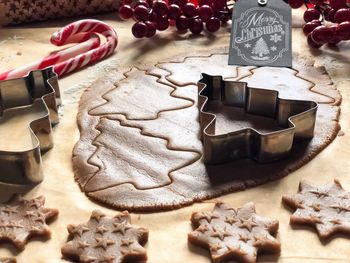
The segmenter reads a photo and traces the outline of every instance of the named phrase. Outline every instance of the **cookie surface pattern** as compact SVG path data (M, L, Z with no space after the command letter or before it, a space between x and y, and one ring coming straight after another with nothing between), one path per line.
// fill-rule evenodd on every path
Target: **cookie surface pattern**
M136 211L156 211L177 208L198 201L215 197L227 193L237 191L283 177L309 161L333 140L339 130L338 118L341 97L323 68L315 68L312 61L305 61L301 59L294 61L294 69L285 69L226 66L227 56L224 50L217 50L204 54L199 54L193 57L183 56L154 65L116 71L95 82L82 96L79 107L78 122L81 136L73 151L73 162L76 180L86 195L93 199L118 209L126 209ZM197 92L196 84L202 71L214 75L223 75L225 79L246 81L251 86L278 90L282 96L291 99L305 99L317 101L319 105L314 139L300 142L293 149L290 158L279 162L263 165L247 159L214 166L205 165L202 161L202 144L199 138L200 128L198 123ZM264 130L274 129L273 123L265 125L263 118L260 120L243 112L238 114L223 105L212 105L209 111L218 114L216 134L248 127Z
M229 260L236 259L240 262L252 263L256 262L258 252L267 252L279 254L281 249L281 244L275 237L279 226L278 220L272 220L256 215L255 206L253 203L246 203L242 208L234 209L223 203L216 203L212 212L194 212L191 217L191 221L195 230L188 234L188 241L196 245L209 249L211 256L213 262L226 262Z
M131 225L131 221L129 213L125 211L111 218L107 216L98 210L94 210L87 224L72 225L68 225L69 240L61 249L62 253L66 258L80 262L104 262L112 263L131 262L146 262L147 258L146 250L143 246L148 240L148 230L144 228L138 227Z
M0 241L9 241L19 249L23 250L29 238L33 236L37 236L50 237L51 233L47 224L45 223L49 220L52 219L58 215L58 210L44 207L45 202L45 198L41 196L30 200L26 200L16 194L9 202L0 205Z
M337 233L350 235L350 192L345 191L338 180L334 180L334 184L331 184L318 187L309 184L304 181L300 182L298 194L288 196L284 196L282 199L283 203L295 210L290 219L290 223L293 225L303 225L310 226L316 229L320 239L327 239Z

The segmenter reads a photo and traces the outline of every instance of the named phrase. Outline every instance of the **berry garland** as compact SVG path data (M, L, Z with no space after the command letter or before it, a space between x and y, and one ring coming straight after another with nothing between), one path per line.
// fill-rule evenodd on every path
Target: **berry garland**
M199 34L205 29L209 32L213 33L219 30L220 26L227 23L231 19L232 13L232 8L234 1L220 0L121 0L119 11L120 17L125 20L132 18L136 21L132 28L132 33L136 38L151 37L155 35L157 31L163 31L167 29L172 25L176 27L179 31L185 31L190 30L194 35ZM350 0L289 0L289 5L293 8L297 9L305 5L307 8L304 14L304 19L306 23L303 27L304 34L307 36L307 42L311 47L318 48L325 44L335 44L345 40L350 40Z
M122 0L119 9L120 18L124 19L124 20L132 18L136 21L132 27L132 33L136 38L151 37L155 35L157 30L162 31L168 29L170 25L174 25L180 31L190 30L195 35L200 34L205 29L209 32L213 33L219 30L220 26L226 23L231 19L232 11L229 7L232 1L222 0L137 0Z
M305 5L307 8L304 14L304 20L306 23L303 27L303 31L307 38L307 42L311 47L318 48L325 44L335 44L345 40L350 40L350 0L289 0L289 5L293 8L297 9Z

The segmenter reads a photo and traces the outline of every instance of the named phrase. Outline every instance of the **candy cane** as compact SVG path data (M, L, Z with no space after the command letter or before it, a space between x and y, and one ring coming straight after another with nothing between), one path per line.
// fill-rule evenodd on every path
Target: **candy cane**
M29 71L46 68L47 67L52 66L55 72L60 76L71 72L75 70L98 61L112 54L118 43L118 38L116 33L112 27L100 21L88 19L86 20L81 20L70 24L54 33L51 38L51 43L57 46L60 46L71 43L78 43L78 44L65 50L57 52L29 65L5 72L0 75L0 80L12 79L25 76ZM96 33L106 36L107 40L104 44L100 45L100 40Z

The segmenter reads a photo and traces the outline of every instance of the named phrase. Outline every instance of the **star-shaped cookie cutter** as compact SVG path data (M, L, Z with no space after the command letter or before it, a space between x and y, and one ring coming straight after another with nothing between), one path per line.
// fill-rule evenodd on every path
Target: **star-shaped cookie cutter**
M2 81L0 83L0 124L9 120L17 113L32 109L41 116L30 121L28 129L32 142L30 149L26 149L22 151L12 151L2 150L0 145L0 182L10 184L31 184L41 182L43 179L41 152L49 150L53 147L52 130L52 125L58 123L59 119L57 106L60 105L60 95L58 83L58 78L51 68L42 70L32 71L26 77L17 79ZM11 129L7 132L11 133Z
M296 141L302 139L311 139L314 134L318 104L313 101L295 100L283 99L278 97L278 91L248 87L247 82L233 81L227 81L223 80L222 76L213 76L206 74L202 74L198 83L198 96L199 118L201 129L201 138L203 142L204 150L204 162L208 164L217 164L244 158L250 158L261 163L266 163L280 160L287 157ZM250 127L224 134L215 134L216 115L212 113L208 112L208 100L220 100L224 105L229 106L243 108L246 113L272 118L282 129L266 133L262 133Z

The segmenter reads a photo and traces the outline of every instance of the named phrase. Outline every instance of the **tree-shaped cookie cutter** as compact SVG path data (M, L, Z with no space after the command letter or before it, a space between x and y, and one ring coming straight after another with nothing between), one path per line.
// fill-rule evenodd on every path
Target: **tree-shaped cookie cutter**
M226 81L220 76L213 76L206 74L202 74L198 84L198 94L199 120L201 128L201 137L204 147L204 162L208 164L217 164L244 158L250 158L261 163L266 163L280 160L288 156L295 142L302 139L311 139L314 134L318 104L313 101L295 100L283 99L278 97L278 91L248 87L247 82L231 81ZM262 133L250 127L224 134L215 134L216 115L208 112L208 100L220 100L224 105L229 106L243 108L246 113L268 117L274 119L281 129L272 132Z
M52 125L58 123L59 119L57 106L60 104L60 95L57 76L53 71L51 67L46 69L30 72L26 77L17 79L2 81L0 83L0 121L4 122L11 119L18 111L22 112L30 109L40 113L40 118L33 119L29 124L28 130L31 138L31 147L21 151L12 151L2 150L0 144L0 182L10 184L34 184L42 181L43 176L41 152L46 151L53 147L52 130Z

